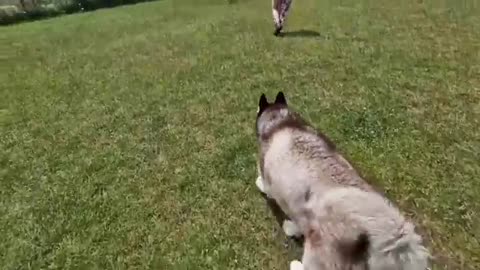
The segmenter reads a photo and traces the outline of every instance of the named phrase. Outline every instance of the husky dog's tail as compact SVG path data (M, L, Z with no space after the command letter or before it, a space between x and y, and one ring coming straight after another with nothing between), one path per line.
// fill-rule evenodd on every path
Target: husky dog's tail
M414 226L411 222L406 222L395 236L381 244L375 251L371 252L368 262L369 268L371 270L389 269L404 270L424 270L428 269L430 256L429 252L422 244L422 239L414 230Z

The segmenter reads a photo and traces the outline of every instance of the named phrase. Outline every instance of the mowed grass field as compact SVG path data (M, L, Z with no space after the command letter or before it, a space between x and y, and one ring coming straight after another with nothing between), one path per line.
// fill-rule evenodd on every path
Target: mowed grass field
M256 148L254 127L258 98L264 91L272 99L279 89L285 92L291 105L331 138L369 181L383 189L419 226L436 258L435 269L480 269L480 122L480 13L474 1L300 0L294 2L286 31L292 33L280 39L274 37L269 1L237 1L233 4L218 0L165 0L151 3L108 9L0 28L0 269L287 269L288 261L299 255L294 249L283 247L283 236L254 184L256 176Z

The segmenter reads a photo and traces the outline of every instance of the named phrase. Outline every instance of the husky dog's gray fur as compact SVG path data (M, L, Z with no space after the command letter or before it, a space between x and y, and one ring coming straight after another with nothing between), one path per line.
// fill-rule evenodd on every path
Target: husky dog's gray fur
M282 227L288 236L305 236L304 254L301 263L297 261L292 262L291 269L324 270L427 270L429 255L427 249L423 246L421 237L415 233L414 225L405 219L398 209L364 180L351 165L336 149L333 143L325 136L318 132L289 107L283 93L279 91L274 103L269 103L264 94L260 98L256 126L259 148L258 177L256 183L257 187L270 198L274 199L290 219L284 222Z

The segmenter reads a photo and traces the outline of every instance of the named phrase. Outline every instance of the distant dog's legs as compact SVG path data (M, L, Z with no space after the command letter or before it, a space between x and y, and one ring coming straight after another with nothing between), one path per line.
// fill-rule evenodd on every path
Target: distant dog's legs
M289 11L291 4L293 0L283 0L281 4L280 15L281 23L282 28L285 21Z
M272 0L272 12L275 28L275 35L277 35L279 34L281 30L281 26L280 13L279 8L281 0Z
M294 0L272 0L272 13L275 26L275 30L274 35L279 35L282 29L292 2Z

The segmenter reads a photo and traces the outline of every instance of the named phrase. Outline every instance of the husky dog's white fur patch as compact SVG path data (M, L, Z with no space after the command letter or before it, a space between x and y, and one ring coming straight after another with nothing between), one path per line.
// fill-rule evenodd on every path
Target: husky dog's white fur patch
M258 176L255 182L255 183L257 187L261 192L265 194L266 193L265 188L262 177L260 176Z
M289 220L285 220L283 223L282 228L286 235L290 237L299 237L303 234L302 233L300 229L293 221Z
M301 262L297 260L295 260L290 263L290 270L304 270L303 266Z

